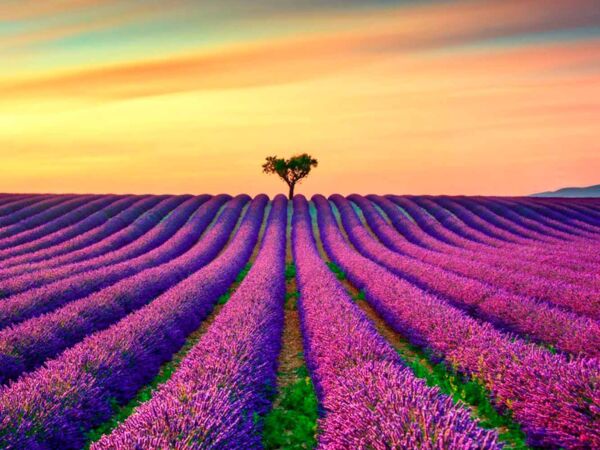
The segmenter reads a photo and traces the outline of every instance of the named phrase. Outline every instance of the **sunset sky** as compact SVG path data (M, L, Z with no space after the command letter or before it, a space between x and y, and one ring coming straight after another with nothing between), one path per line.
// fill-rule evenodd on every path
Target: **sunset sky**
M262 175L260 167L265 156L308 152L319 159L320 165L298 189L301 193L422 193L523 195L565 186L600 184L600 7L597 0L438 1L278 0L0 0L0 192L233 193L281 193L285 186L273 176Z

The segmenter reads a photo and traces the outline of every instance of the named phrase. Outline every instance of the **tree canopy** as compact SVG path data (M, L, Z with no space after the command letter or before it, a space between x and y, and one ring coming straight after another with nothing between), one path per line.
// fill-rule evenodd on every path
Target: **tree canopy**
M308 175L313 167L317 167L319 161L306 153L293 156L288 159L280 158L273 156L266 157L266 161L262 167L264 173L271 174L275 173L283 180L285 181L289 188L289 200L293 198L295 185Z

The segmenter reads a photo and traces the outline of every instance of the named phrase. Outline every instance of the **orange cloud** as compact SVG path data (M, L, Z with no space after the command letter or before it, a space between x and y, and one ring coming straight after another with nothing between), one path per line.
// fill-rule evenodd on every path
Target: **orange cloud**
M281 186L275 178L260 175L260 162L267 153L314 152L321 162L317 171L300 189L303 193L398 192L427 193L524 194L562 185L596 184L600 166L597 125L600 118L600 69L594 62L600 60L600 41L592 35L575 40L545 39L527 42L518 33L546 31L584 24L595 14L585 9L577 16L566 1L555 1L551 9L532 8L536 2L526 1L449 3L321 17L297 16L292 28L305 31L277 37L214 43L185 55L171 55L162 48L140 47L139 59L109 65L102 60L11 79L7 73L0 75L0 176L5 190L19 191L136 192L278 192ZM487 41L513 35L513 41ZM251 20L243 26L257 26Z
M507 35L521 29L552 29L560 17L562 26L580 23L587 16L580 14L575 19L568 14L573 2L560 0L554 3L552 10L543 14L532 8L534 0L495 2L494 4L476 3L417 6L393 12L367 14L363 17L356 15L336 31L315 33L300 37L235 44L227 48L200 51L186 55L157 57L116 65L75 68L62 73L37 75L32 78L0 81L0 90L5 98L59 97L98 100L130 98L206 89L222 89L266 85L300 81L398 55L418 55L430 49L453 49L452 45L476 42L481 38ZM36 33L15 38L22 43L51 39L113 26L137 19L142 11L136 9L87 24L78 23L42 30ZM594 3L582 0L577 5L584 10ZM86 0L67 2L78 7L86 4ZM153 9L144 7L144 14L151 14ZM15 45L10 39L2 45ZM450 59L447 64L457 64Z
M162 9L158 3L146 4L142 3L122 4L117 0L107 0L103 1L91 0L76 0L65 2L34 2L38 5L45 5L38 9L34 7L21 9L13 11L18 16L18 11L26 15L27 11L35 17L36 12L51 19L54 13L61 20L53 20L48 23L41 21L27 31L6 36L0 41L0 50L9 51L14 53L30 51L29 46L39 44L47 44L54 41L66 38L125 26L160 16ZM60 12L68 13L61 16Z
M257 45L249 45L212 53L203 53L160 60L150 60L51 76L42 78L0 84L0 90L4 98L49 96L54 97L70 96L97 99L137 97L201 89L235 88L302 80L324 72L339 70L368 61L376 56L360 55L355 52L356 39L349 39L345 36L337 36L324 39L301 40Z
M0 15L4 21L12 21L54 16L58 14L71 13L80 11L86 8L115 4L121 0L48 0L44 1L32 0L4 0L0 6Z

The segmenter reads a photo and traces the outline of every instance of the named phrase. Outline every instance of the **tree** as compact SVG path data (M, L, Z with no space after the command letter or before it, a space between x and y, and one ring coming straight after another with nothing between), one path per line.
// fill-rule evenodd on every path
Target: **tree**
M276 173L279 177L285 181L289 188L289 200L293 199L295 185L308 175L310 172L312 167L317 167L318 161L311 156L305 153L293 156L287 160L276 156L270 156L266 158L266 163L262 164L263 172L269 174Z

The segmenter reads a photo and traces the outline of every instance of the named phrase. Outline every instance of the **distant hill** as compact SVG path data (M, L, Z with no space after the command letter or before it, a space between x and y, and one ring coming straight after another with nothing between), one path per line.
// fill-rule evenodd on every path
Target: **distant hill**
M545 192L533 194L530 196L535 197L600 197L600 185L593 185L595 186L583 187L570 187L564 188L554 191Z

